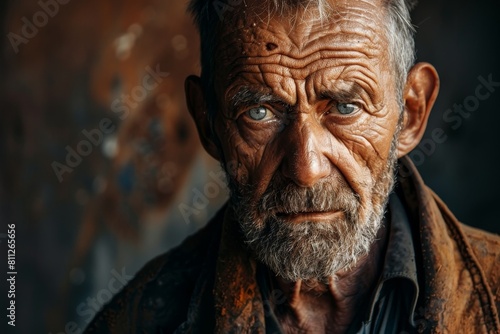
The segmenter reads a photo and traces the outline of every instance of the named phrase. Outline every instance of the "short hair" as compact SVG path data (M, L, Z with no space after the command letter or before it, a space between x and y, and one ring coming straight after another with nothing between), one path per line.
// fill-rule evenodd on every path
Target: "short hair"
M200 36L201 64L201 79L210 120L214 118L217 107L214 88L215 62L213 61L217 40L217 30L226 13L234 10L233 6L241 4L245 0L190 0L188 10L193 17ZM416 5L417 0L383 0L387 13L386 35L389 45L389 60L393 63L398 101L401 112L403 111L403 91L408 73L415 62L414 27L411 23L410 12ZM274 12L282 12L301 7L306 8L313 6L317 9L321 20L327 18L330 11L330 4L328 0L267 0L266 2Z

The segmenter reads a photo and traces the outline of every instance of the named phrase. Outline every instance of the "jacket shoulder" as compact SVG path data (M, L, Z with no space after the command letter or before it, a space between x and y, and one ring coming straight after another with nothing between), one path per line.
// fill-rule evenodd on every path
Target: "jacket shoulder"
M473 252L477 259L489 284L496 303L497 309L500 309L500 236L489 232L461 224L462 229L470 244Z
M202 229L186 239L182 244L148 262L134 277L94 318L87 328L85 333L134 333L139 331L150 332L158 325L170 327L167 322L174 328L185 320L189 302L197 280L215 236L220 228L220 213Z
M486 273L490 272L495 269L499 269L500 265L500 236L486 231L482 230L463 224L460 225L470 243L474 253L481 264Z

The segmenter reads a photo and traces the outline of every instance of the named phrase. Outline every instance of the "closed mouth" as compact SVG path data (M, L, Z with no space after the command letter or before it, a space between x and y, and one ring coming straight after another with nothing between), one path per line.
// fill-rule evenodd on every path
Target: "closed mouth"
M320 222L333 219L337 219L343 215L342 211L333 210L335 211L306 211L302 212L288 213L279 212L275 215L280 219L285 220L294 223L298 223L306 221L316 222L314 221Z

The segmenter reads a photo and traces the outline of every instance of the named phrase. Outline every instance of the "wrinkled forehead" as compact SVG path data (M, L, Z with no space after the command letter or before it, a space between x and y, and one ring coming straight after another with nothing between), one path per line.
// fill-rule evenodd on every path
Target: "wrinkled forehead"
M377 61L388 60L388 44L386 30L387 19L385 6L381 0L369 1L356 0L352 1L331 1L322 18L318 8L314 6L305 8L301 5L285 9L275 9L272 5L256 0L243 1L226 14L220 23L215 54L216 68L230 76L231 63L241 62L252 57L265 57L275 54L282 54L288 57L299 59L323 48L327 48L347 53L351 50L364 50L359 56L368 58Z

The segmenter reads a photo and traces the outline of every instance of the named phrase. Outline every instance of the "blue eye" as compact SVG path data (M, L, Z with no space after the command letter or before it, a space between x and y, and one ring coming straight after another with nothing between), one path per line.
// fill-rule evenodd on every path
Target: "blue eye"
M251 109L247 111L247 115L252 119L258 121L271 118L275 115L268 109L262 106L260 106Z
M350 114L356 111L358 108L355 104L349 103L338 103L337 105L337 109L339 113L345 115Z

